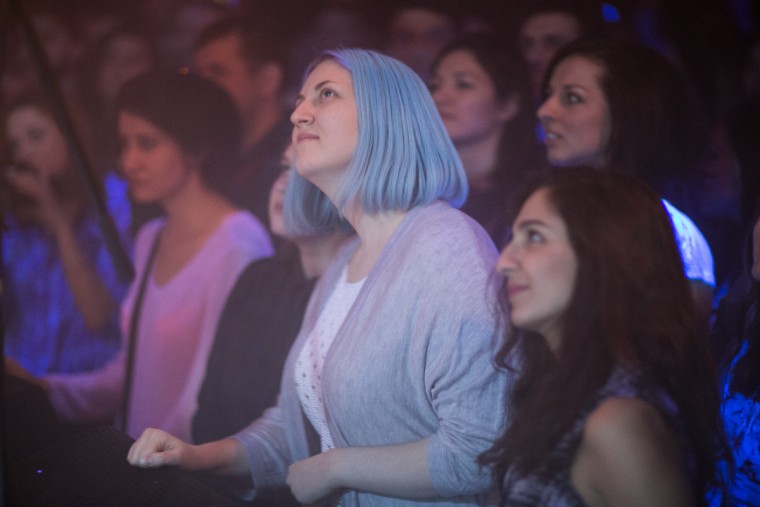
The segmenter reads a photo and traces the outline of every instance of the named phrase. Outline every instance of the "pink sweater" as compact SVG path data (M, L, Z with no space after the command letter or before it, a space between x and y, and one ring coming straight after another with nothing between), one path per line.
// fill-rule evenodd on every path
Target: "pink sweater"
M161 428L187 441L191 439L190 423L197 406L197 394L204 376L208 356L217 324L228 294L241 271L252 261L272 254L271 242L263 226L248 212L239 211L226 218L197 254L167 283L159 286L151 276L147 283L140 318L134 366L132 391L127 432L136 439L146 427ZM74 375L53 375L46 377L51 386L50 399L59 416L68 421L86 422L114 417L120 406L125 372L126 348L122 347L119 355L102 369L91 373ZM138 233L135 255L137 275L122 306L121 321L122 337L126 336L138 288L154 238L163 226L163 218L147 223Z

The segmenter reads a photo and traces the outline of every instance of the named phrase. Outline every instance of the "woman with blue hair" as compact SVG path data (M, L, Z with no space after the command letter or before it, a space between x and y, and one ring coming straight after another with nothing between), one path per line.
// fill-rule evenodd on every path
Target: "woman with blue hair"
M340 251L315 288L300 331L285 365L278 404L236 436L199 446L189 445L164 432L148 429L129 451L129 463L143 467L174 465L190 470L211 470L220 474L250 476L255 492L287 483L298 500L306 504L325 500L334 505L476 505L484 502L489 488L489 471L476 464L478 454L488 448L506 422L504 395L509 374L496 370L491 360L493 344L506 325L495 308L499 291L491 272L497 253L486 232L475 222L454 208L466 199L466 176L426 87L409 68L391 58L366 50L327 51L310 67L293 112L296 175L291 180L286 199L286 220L290 229L327 227L344 218L358 234Z

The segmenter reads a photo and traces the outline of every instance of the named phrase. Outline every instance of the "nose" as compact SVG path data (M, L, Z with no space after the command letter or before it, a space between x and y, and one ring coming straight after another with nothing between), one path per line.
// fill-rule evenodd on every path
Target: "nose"
M131 147L126 143L121 147L120 157L120 161L122 170L126 173L133 171L137 165L137 157L136 150Z
M555 118L556 102L557 98L553 95L548 95L544 100L538 108L536 112L536 117L542 124L550 121Z
M515 256L515 249L514 244L510 242L502 251L496 263L496 271L503 276L507 277L517 268L517 260Z
M441 104L445 103L449 96L448 90L446 88L443 84L438 84L431 93L433 99L436 106L440 106Z
M291 114L290 119L291 123L296 127L297 127L311 123L313 120L313 113L311 107L308 102L308 100L303 100L298 103Z

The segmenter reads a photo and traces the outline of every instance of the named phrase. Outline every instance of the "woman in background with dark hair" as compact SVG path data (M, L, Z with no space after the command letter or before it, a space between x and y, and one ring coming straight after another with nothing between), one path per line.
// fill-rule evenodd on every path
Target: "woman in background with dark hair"
M686 81L666 58L652 49L639 44L607 39L578 40L561 48L548 68L545 78L545 98L537 113L545 134L546 157L555 168L588 165L597 169L624 171L642 178L665 198L678 197L671 190L691 177L706 145L706 131ZM705 323L711 310L715 279L712 252L703 235L690 219L669 202L664 201L672 220L685 270Z
M760 214L756 214L754 224L747 242L745 274L722 301L718 308L710 336L713 352L720 366L722 381L722 414L730 448L730 460L721 462L721 470L728 486L725 495L718 493L711 500L712 506L729 505L741 507L755 505L760 501Z
M504 276L512 327L496 361L521 373L511 395L511 424L482 461L494 465L504 506L549 505L657 505L668 506L693 505L713 477L718 418L717 392L706 343L683 272L668 216L657 195L637 179L625 174L587 169L557 170L531 186L513 227L513 238L498 260L497 269Z
M533 110L526 67L514 52L501 45L497 38L489 34L479 33L465 36L448 45L435 59L428 85L442 119L462 161L470 188L469 196L462 210L484 226L498 246L503 242L512 217L508 216L509 202L514 191L527 176L545 166L533 127Z
M236 209L211 186L218 172L234 170L239 145L240 127L236 109L226 93L213 83L196 75L155 72L136 77L125 85L116 99L122 166L132 198L139 203L158 202L167 216L146 223L137 234L135 254L136 277L122 306L122 347L118 356L101 370L79 375L49 375L39 379L60 418L70 422L89 422L113 418L123 400L129 341L135 341L131 395L126 403L125 432L136 437L148 426L161 427L190 438L190 427L214 334L225 300L238 275L250 261L273 254L271 243L263 226L249 213Z
M113 358L119 347L118 309L128 285L119 280L100 229L95 209L88 199L62 131L58 128L50 101L33 91L9 101L3 115L4 142L11 165L4 168L0 185L3 219L2 255L3 269L3 288L2 292L4 353L34 375L94 371ZM97 172L94 177L125 249L131 249L130 224L130 209L124 182L112 173ZM82 147L88 155L92 144L82 111L73 103L68 103Z

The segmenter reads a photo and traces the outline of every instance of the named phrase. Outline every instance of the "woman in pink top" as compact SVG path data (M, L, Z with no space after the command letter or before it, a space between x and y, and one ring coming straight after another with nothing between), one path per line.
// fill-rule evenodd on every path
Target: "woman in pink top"
M42 381L57 412L64 420L80 422L113 418L123 405L128 338L134 325L134 360L125 417L127 433L137 437L147 426L158 427L190 438L190 420L196 408L197 393L204 374L208 354L223 304L240 271L251 261L272 254L271 242L263 227L250 213L236 209L214 189L215 178L234 168L239 138L239 121L233 104L224 92L209 81L194 75L158 72L142 75L127 83L118 96L116 104L118 131L122 146L121 163L133 199L139 203L159 202L166 216L144 224L137 235L135 256L137 276L122 307L123 348L117 358L99 371L81 375L47 376ZM144 279L144 292L141 305L136 302Z

